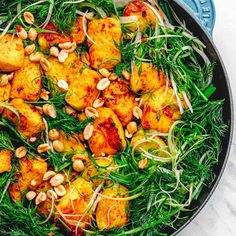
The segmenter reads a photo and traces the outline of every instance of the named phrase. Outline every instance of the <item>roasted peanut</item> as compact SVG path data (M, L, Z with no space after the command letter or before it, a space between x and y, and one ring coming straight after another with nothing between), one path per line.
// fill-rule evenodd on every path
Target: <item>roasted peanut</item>
M59 88L63 89L64 91L68 91L69 85L68 87L68 83L64 80L58 80L57 84Z
M133 108L133 114L135 118L140 119L142 118L142 111L140 107L136 106Z
M26 46L24 50L25 50L25 54L28 55L32 54L35 50L36 47L35 44L31 44L31 45Z
M25 40L27 39L28 35L26 31L23 27L19 26L17 26L17 35L20 39Z
M56 152L63 152L64 150L64 146L62 142L58 140L54 140L56 141L53 141L53 148L54 148Z
M66 190L64 186L62 185L58 185L60 186L54 187L54 189L55 193L60 197L64 196L66 194Z
M59 138L60 134L58 130L56 129L52 129L51 131L50 129L48 136L49 134L49 139L53 141L57 140Z
M63 50L61 50L58 56L58 60L60 63L64 63L68 57L69 53L68 55L68 52L66 52Z
M88 124L85 128L83 133L84 137L85 140L89 140L91 137L93 133L94 127L92 124Z
M45 193L44 192L40 192L37 196L35 200L35 204L38 205L43 202L46 201L47 197Z
M99 115L96 109L92 107L86 107L85 109L85 113L87 117L88 118L95 117L99 117Z
M132 135L136 132L137 132L138 129L137 124L137 123L133 121L131 122L127 125L127 131L130 132L128 133Z
M80 172L84 170L85 166L84 168L84 164L82 160L78 159L76 159L73 163L72 168L73 166L73 168L76 172Z
M51 67L51 65L49 61L45 58L41 58L40 63L40 64L44 71L49 71Z
M148 159L146 158L141 160L140 160L138 165L140 169L145 169L147 167L148 163Z
M24 12L23 16L26 23L27 22L29 24L33 24L35 19L34 20L34 15L30 12Z
M50 55L56 57L60 56L59 55L59 49L56 47L54 46L50 48Z
M104 78L100 80L97 85L97 89L101 91L106 89L110 84L110 80L108 78Z
M83 154L78 154L80 153L73 155L72 159L71 159L73 163L75 160L80 160L85 161L86 159L85 155Z
M52 118L56 118L57 114L55 107L51 104L46 104L44 105L43 106L43 110L44 114Z
M37 149L38 153L42 153L46 152L50 150L50 148L49 144L46 143L44 144L39 145Z
M50 170L46 172L43 177L43 181L46 181L50 179L56 175L56 173L54 171Z
M36 196L37 195L35 191L29 191L26 195L27 200L29 200L29 201L33 200Z
M61 185L64 181L64 176L63 175L59 173L60 174L57 174L53 177L50 179L50 183L53 187Z
M27 150L24 146L20 146L22 147L17 148L15 152L15 157L19 158L20 159L26 156L27 152Z
M38 33L37 32L34 28L30 28L29 33L28 31L28 36L31 41L35 41L37 37Z
M94 109L95 108L102 107L104 105L105 101L103 98L99 98L95 100L93 104Z

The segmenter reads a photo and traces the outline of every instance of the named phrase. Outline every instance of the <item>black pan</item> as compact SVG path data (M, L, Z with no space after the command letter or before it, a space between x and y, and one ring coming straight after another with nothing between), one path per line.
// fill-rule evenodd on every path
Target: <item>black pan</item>
M222 142L222 150L219 157L219 163L215 166L214 171L216 177L210 187L205 187L200 195L198 200L193 202L190 209L196 209L189 212L188 215L190 217L188 221L181 225L177 225L177 229L168 228L166 233L169 235L177 235L181 231L192 221L205 205L208 201L211 196L218 185L225 168L230 151L232 141L233 133L233 99L228 76L222 60L213 41L209 36L209 34L198 22L184 7L175 1L170 0L166 0L170 5L181 20L186 22L187 28L196 36L206 45L206 53L210 60L216 62L214 73L213 83L217 89L214 99L225 99L223 111L223 117L226 124L228 124L228 130Z

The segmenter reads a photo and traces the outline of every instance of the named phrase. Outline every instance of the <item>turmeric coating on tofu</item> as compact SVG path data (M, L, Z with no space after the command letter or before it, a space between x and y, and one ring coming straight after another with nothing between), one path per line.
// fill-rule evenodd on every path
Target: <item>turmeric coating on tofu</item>
M193 55L194 49L200 50L202 46L196 39L180 27L175 28L167 18L161 7L165 5L163 0L153 1L146 0L116 1L95 0L67 1L56 0L52 1L15 1L7 10L9 16L18 17L1 22L0 53L0 235L12 226L12 235L70 235L74 236L93 235L151 235L162 234L168 225L176 227L175 221L182 217L181 212L201 191L205 176L208 160L213 165L207 157L216 150L210 146L220 142L210 136L214 131L207 133L210 126L205 119L199 126L196 119L202 115L193 116L200 105L195 103L201 95L206 100L211 91L205 92L207 81L201 85L201 78L209 78L210 70L207 66L190 64L197 62L198 56ZM199 145L205 146L199 151ZM209 112L215 113L209 107ZM188 176L193 173L197 176ZM212 122L218 121L212 118Z

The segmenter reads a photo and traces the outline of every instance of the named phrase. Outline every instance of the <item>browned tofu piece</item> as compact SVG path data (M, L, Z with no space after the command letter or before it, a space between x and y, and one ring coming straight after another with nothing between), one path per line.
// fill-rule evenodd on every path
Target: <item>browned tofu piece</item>
M81 44L84 42L85 38L85 34L83 29L82 18L83 17L79 16L75 24L72 29L71 35L65 35L60 32L58 28L57 30L53 24L54 23L49 23L45 28L45 29L57 32L58 33L40 33L38 36L38 41L40 48L42 51L47 50L52 46L60 43L69 42L76 42L77 44ZM85 25L87 25L87 21L85 18Z
M141 91L143 93L155 90L166 84L166 80L163 72L158 70L158 69L151 64L143 62L139 65L134 67L133 73L131 77L130 84L132 91L137 92Z
M180 113L178 103L175 95L173 89L169 87L166 94L165 95L166 87L164 86L156 90L149 95L148 94L149 98L144 98L144 103L142 119L142 125L145 129L149 130L152 129L156 130L160 132L167 133L174 122L182 117ZM148 95L144 95L144 97L146 96Z
M77 151L79 153L84 154L86 159L89 160L88 155L83 144L80 140L79 138L79 134L73 133L73 135L66 135L61 129L60 131L60 135L58 140L62 142L64 146L64 152L68 152Z
M9 192L12 200L14 201L19 200L21 200L24 195L26 194L27 190L28 189L35 190L41 184L43 180L43 176L47 171L47 164L43 159L37 158L32 158L27 156L20 160L19 172L16 174L16 178L19 180L10 186ZM32 180L36 180L36 185L34 186L30 185Z
M113 110L118 117L124 127L125 126L133 119L133 108L139 104L136 100L135 102L135 96L128 88L124 83L117 81L110 83L110 85L103 92L103 96L105 99L105 105Z
M143 32L147 27L154 28L157 23L161 19L163 20L163 13L160 11L156 9L160 16L160 19L159 19L153 11L154 10L150 9L146 4L145 6L145 1L137 0L133 0L135 1L131 1L126 7L123 14L125 16L137 16L138 21L126 25L127 28L133 32L135 32L136 30L140 30L138 31Z
M3 103L8 102L10 97L11 86L9 83L5 86L0 87L0 104ZM0 112L1 114L4 108L0 106Z
M78 57L76 53L74 52L75 53L70 53L68 57L64 63L60 63L58 60L58 58L52 57L51 56L48 60L50 63L51 67L49 71L45 72L46 75L49 82L51 81L54 84L58 91L61 91L61 89L57 87L59 79L60 80L64 80L65 81L70 85L75 78L77 74L83 66L82 62L80 62Z
M76 76L72 83L70 85L68 90L66 94L66 102L72 107L76 110L80 111L89 106L92 106L93 102L95 101L99 94L99 92L96 87L100 79L100 74L97 72L88 68L83 68Z
M83 233L79 226L82 226L82 228L88 228L89 225L92 219L92 213L88 210L88 205L92 197L94 192L92 183L87 181L82 178L78 178L70 184L70 187L68 186L66 195L60 199L59 203L57 204L56 208L58 212L58 216L62 219L67 226L70 227L73 232L75 232L76 228L76 226L78 226L77 233ZM80 225L78 225L78 222L80 222Z
M103 176L109 176L109 173L116 170L116 166L112 157L113 156L109 156L107 157L103 157L95 158L96 165L91 161L86 164L85 169L83 172L82 177L89 180L93 182L95 186L97 186L101 184L105 180L104 177L100 177Z
M108 108L101 107L97 109L100 118L96 118L93 124L94 128L94 130L91 138L88 140L89 146L92 152L96 156L102 156L102 154L109 155L116 154L122 151L126 146L126 142L122 125L118 118L112 109Z
M21 134L22 136L26 138L35 137L38 133L42 132L45 128L42 117L38 110L36 109L34 105L28 104L24 102L21 98L17 98L12 100L9 104L11 106L16 109L19 114L20 118L20 122L19 122L17 117L15 113L14 113L8 109L5 109L3 113L3 118L7 119L16 125L17 129Z
M24 49L22 40L17 37L18 36L12 37L14 36L10 34L6 34L3 38L0 38L0 71L9 72L14 71L19 69L23 66L24 60Z
M105 68L109 70L113 70L114 69L116 65L120 64L121 60L121 54L119 50L114 46L108 45L96 46L98 45L93 44L90 48L89 50L90 62L92 68L96 69L100 69Z
M5 150L3 148L0 152L0 174L6 172L10 172L12 167L11 162L12 155L10 151L9 150Z
M129 196L128 191L128 189L121 185L117 184L116 184L112 187L102 191L101 194L105 196L103 197L102 195L102 199L99 202L96 211L96 221L99 229L107 229L125 226L128 222L129 218L128 219L129 204L128 200L121 200L119 199L125 198ZM113 198L114 199L109 199L105 197Z
M25 57L24 63L22 68L18 70L14 73L14 77L12 81L11 99L12 98L22 98L23 100L32 101L38 101L39 98L42 85L41 72L40 68L39 63L35 63L31 61L30 61L28 57Z
M121 62L121 54L119 50L115 44L120 45L122 33L121 26L119 20L114 18L105 18L103 19L96 19L89 22L88 27L88 33L89 37L93 40L93 42L88 39L87 42L90 47L89 51L91 67L95 69L105 68L109 70L113 70L115 66Z

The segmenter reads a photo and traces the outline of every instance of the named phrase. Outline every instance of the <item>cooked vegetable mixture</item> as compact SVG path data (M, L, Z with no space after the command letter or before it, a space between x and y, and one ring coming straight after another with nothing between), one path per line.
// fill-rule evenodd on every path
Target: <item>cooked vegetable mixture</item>
M187 212L193 210L192 204L201 194L203 188L209 186L214 179L213 168L217 163L221 147L221 141L227 128L223 121L222 114L223 101L214 100L212 96L216 90L212 82L214 71L214 62L210 62L204 51L206 46L192 34L165 1L145 0L78 0L38 0L13 0L0 2L0 195L0 235L50 235L167 235L171 228L175 228L188 220Z

